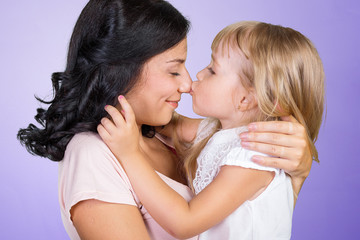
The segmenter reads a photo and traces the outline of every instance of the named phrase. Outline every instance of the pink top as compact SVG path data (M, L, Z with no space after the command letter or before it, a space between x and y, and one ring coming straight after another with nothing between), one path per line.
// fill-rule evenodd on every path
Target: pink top
M115 157L106 145L97 134L89 132L76 134L69 143L65 152L64 158L59 164L59 200L61 211L62 220L65 228L71 239L80 239L79 235L74 227L70 218L70 208L81 201L89 199L95 199L106 202L132 205L138 207L142 215L149 234L152 239L172 240L175 239L160 227L141 204L135 193L125 172ZM193 196L189 187L173 180L163 174L158 173L161 178L173 189L181 195L189 202ZM198 239L195 236L192 240Z

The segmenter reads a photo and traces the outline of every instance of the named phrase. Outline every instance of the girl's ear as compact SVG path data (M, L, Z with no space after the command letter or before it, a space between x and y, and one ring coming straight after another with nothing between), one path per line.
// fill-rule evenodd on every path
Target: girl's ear
M257 100L255 95L253 91L249 91L246 95L242 96L242 98L238 106L238 110L243 112L251 110L257 107Z

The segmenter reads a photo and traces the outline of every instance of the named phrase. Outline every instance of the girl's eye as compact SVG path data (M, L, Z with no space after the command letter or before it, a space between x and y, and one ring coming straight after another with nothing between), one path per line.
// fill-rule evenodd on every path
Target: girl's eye
M206 68L208 69L211 74L215 75L215 73L211 67Z
M171 73L171 75L175 76L179 76L180 74L176 72L172 72L174 73Z

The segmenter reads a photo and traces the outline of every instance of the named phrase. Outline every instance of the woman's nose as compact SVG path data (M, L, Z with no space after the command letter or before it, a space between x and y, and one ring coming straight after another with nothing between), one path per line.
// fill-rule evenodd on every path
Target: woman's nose
M189 93L191 89L191 87L192 81L190 76L187 70L186 71L186 72L181 79L180 85L179 88L179 92L182 93Z

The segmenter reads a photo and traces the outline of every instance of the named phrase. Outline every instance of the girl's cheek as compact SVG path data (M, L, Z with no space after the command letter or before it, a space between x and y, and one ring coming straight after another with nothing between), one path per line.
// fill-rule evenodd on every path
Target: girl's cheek
M193 91L197 91L199 83L198 81L193 81L195 82L192 82L191 88Z
M202 89L200 84L198 82L195 86L195 90L196 94L200 94L202 90L200 89Z

